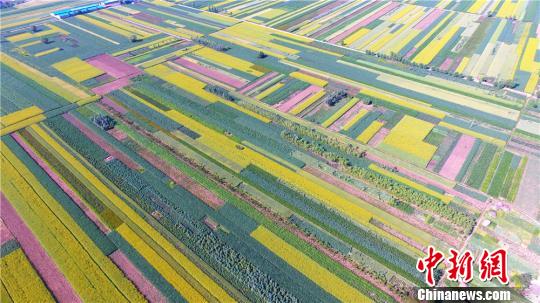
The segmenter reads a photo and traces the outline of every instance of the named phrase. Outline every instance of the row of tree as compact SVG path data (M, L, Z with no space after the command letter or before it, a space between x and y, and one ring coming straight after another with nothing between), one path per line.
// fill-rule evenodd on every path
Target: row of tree
M475 79L472 76L463 74L458 72L453 72L444 69L440 69L440 67L427 64L419 63L413 61L405 57L394 52L392 52L388 55L367 50L364 52L368 55L375 56L383 59L402 63L410 66L414 68L430 70L436 72L441 73L445 75L467 80L472 81ZM497 88L501 89L506 87L510 88L514 88L518 86L518 83L514 80L498 80L492 77L484 77L480 79L483 82L487 82L493 84Z

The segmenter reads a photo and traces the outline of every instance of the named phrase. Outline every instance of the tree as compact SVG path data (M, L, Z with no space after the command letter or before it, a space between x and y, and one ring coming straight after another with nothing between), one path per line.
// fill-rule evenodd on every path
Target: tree
M102 129L106 131L112 129L116 125L116 121L112 118L109 116L100 114L93 117L92 118L92 122Z
M31 30L33 33L40 31L39 30L37 26L36 25L32 25Z
M44 44L49 44L50 42L49 38L45 37L43 37L42 39L41 37L41 42Z
M138 35L131 35L130 38L130 40L132 43L140 41L137 36Z
M258 58L261 58L262 59L267 57L267 53L266 55L263 51L260 51L258 54Z

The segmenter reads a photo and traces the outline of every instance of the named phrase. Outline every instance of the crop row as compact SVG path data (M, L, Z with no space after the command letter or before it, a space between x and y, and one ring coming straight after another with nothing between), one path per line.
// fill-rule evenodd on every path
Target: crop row
M63 122L58 120L49 122L50 126L64 139L111 181L120 188L148 213L157 211L163 215L159 221L180 240L185 243L203 259L214 267L226 278L234 280L239 287L254 299L267 296L271 293L286 297L290 295L280 290L280 286L265 274L252 265L245 257L231 249L227 249L227 245L212 234L204 224L192 218L161 194L164 189L159 192L138 174L129 169L122 163L117 160L105 163L94 157L96 147L83 146L76 138L82 136L77 130L72 129Z
M383 239L371 232L347 220L335 212L303 195L293 190L281 183L274 177L255 166L250 166L241 172L245 179L251 181L255 187L267 193L274 199L320 226L345 242L350 244L369 255L380 262L412 279L416 282L420 280L414 269L414 262L411 258L390 245Z
M48 192L20 161L16 159L13 155L5 154L16 165L18 170L24 174L26 180L22 179L17 180L21 197L10 199L17 211L29 226L46 250L55 261L82 299L104 299L108 298L117 301L123 301L127 299L140 302L141 296L132 285L85 234L74 220ZM10 175L15 179L22 178L17 172ZM100 285L100 292L91 285ZM62 237L61 243L55 237ZM30 190L31 185L36 191ZM7 148L2 148L4 153Z

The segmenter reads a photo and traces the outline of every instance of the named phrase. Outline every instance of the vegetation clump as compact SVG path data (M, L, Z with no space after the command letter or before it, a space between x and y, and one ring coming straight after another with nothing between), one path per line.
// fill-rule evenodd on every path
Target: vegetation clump
M107 115L104 115L100 114L93 117L92 118L92 122L99 127L105 131L112 129L116 125L116 121L111 117Z

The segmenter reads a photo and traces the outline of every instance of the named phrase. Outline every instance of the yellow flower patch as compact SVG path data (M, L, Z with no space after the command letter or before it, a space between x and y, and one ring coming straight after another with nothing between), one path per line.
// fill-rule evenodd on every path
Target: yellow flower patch
M361 109L356 115L343 126L343 130L348 130L355 124L363 117L368 113L368 110L365 109Z
M331 116L325 121L320 125L324 127L326 127L325 128L330 126L331 125L342 116L355 105L359 102L359 99L355 98L353 98L349 100L349 102L342 107Z
M34 105L18 111L5 115L0 118L0 124L3 126L8 126L24 120L29 118L40 114L44 112L38 107Z
M38 275L21 249L20 248L3 257L2 256L0 263L0 270L2 273L1 277L2 283L5 287L11 298L14 302L55 302L50 293Z
M434 127L434 124L406 115L400 121L390 132L385 138L381 145L382 149L397 157L406 159L415 164L425 167L432 157L435 152L437 147L423 141L424 139Z
M259 226L256 230L251 233L251 236L275 254L315 283L342 302L369 302L371 300L355 288L345 282L328 270L286 242L263 226Z
M162 64L160 64L147 68L146 70L149 74L157 77L165 81L175 85L179 88L195 95L211 103L219 101L220 99L219 97L205 90L206 83L203 82L184 74L173 70L167 66Z
M325 95L325 90L321 90L307 98L306 100L299 104L290 111L291 114L296 115L300 113Z
M326 86L328 82L325 80L318 78L299 72L294 72L290 73L291 78L292 77L300 80L317 86L322 87Z
M262 92L258 94L254 99L261 100L268 96L279 89L283 86L284 86L284 83L279 82L268 88Z
M381 129L384 124L384 123L378 121L374 121L355 139L365 144L368 143L371 138Z
M240 71L245 72L254 76L259 77L265 74L253 68L253 63L241 59L210 48L205 47L193 52L193 54L209 60L209 61L219 63L220 65L224 65Z
M51 65L53 67L67 76L72 79L78 82L82 82L86 80L91 79L105 73L101 70L91 65L77 57L73 57Z

